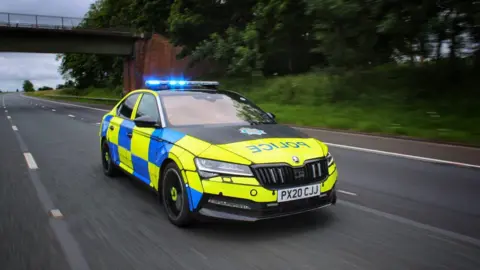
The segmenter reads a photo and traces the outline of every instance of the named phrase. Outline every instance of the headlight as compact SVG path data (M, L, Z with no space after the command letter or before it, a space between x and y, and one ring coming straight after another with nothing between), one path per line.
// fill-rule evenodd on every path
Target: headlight
M224 162L217 161L199 158L195 158L195 163L199 172L202 177L213 177L219 174L237 175L246 176L254 176L251 170L248 166L239 164Z
M328 164L328 166L332 165L334 163L334 159L330 152L328 152L326 157Z

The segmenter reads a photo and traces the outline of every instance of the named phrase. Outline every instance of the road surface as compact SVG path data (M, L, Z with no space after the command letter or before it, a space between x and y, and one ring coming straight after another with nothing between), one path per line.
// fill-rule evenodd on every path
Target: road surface
M141 185L125 177L110 179L103 175L100 160L98 134L100 121L103 111L32 99L16 94L0 95L0 264L5 270L38 269L119 269L216 269L220 270L271 269L391 269L480 269L480 169L476 168L418 160L411 158L337 147L330 148L339 166L339 201L337 205L309 214L257 223L224 222L207 220L190 229L179 229L170 224L153 194ZM466 151L473 156L456 162L480 163L475 157L476 150L451 148L453 152ZM439 148L428 146L435 150L424 153L426 157L441 159ZM337 137L319 132L315 135L334 144ZM358 138L358 147L366 147L364 139ZM350 141L348 145L355 146L355 141ZM397 147L393 141L388 147Z

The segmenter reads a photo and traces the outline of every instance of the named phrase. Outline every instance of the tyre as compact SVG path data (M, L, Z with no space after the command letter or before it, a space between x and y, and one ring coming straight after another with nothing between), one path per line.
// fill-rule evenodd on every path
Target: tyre
M161 189L161 196L164 209L170 222L179 227L184 227L190 225L192 222L193 218L189 208L189 200L183 178L179 169L175 163L171 162L165 168L162 174Z
M102 141L101 147L102 159L102 165L104 174L110 177L114 177L114 176L118 175L118 169L114 163L112 158L111 157L110 149L108 143L104 138Z

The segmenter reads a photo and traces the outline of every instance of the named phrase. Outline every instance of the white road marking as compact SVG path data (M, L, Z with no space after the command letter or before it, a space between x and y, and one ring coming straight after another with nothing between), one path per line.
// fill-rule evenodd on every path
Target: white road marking
M85 106L73 104L60 102L56 101L53 101L45 99L40 99L32 97L30 97L22 95L23 97L32 99L41 100L46 102L50 102L52 103L64 105L76 107L88 109L100 111L104 112L108 112L111 110L108 110L96 108Z
M25 158L29 168L33 170L36 169L38 169L38 167L31 153L27 152L28 153L24 153L24 156Z
M57 110L53 109L51 110L54 112Z
M8 110L5 110L5 113L8 113Z
M325 144L330 146L335 147L351 150L359 151L377 154L384 155L399 157L416 160L437 163L460 166L473 168L480 169L480 165L469 164L444 160L429 158L411 155L397 153L378 150L363 148L351 146L336 144L324 142Z
M74 118L75 116L70 114L67 116Z
M11 119L11 116L7 116L7 119Z
M12 128L14 131L18 131L18 130L17 126L12 126Z
M443 229L419 222L406 218L396 215L384 212L371 208L361 205L343 200L339 200L336 204L342 205L379 216L384 218L404 224L412 226L416 228L421 229L441 235L459 241L469 243L478 247L480 247L480 239L475 238L465 235L461 234L451 231Z
M63 218L63 215L59 209L53 209L49 211L49 215L53 217L58 219Z
M353 196L357 196L357 194L355 193L343 190L337 190L338 192L344 194Z
M43 105L42 108L45 108Z
M407 138L382 136L370 134L365 134L353 132L348 132L337 130L331 130L320 128L311 128L292 126L293 128L301 130L317 131L329 133L346 135L358 137L363 137L372 138L380 140L403 141L410 141L415 143L424 144L435 146L448 147L452 148L475 149L477 148L467 146L450 144L433 142L418 140L411 140Z
M438 163L468 167L480 169L480 165L476 165L456 162L436 159L417 156L403 154L392 152L370 149L351 146L324 142L326 144L330 146L335 147L342 148L355 151L360 151L372 153L382 155L386 155L399 157L429 162ZM64 105L94 110L108 112L111 110L108 110L79 105L47 100L46 99L41 101L44 101ZM348 134L354 136L362 136L382 138L384 137L381 137L363 134L353 134L345 132L328 131L334 133L341 133ZM300 129L316 131L324 131L326 130L310 128L294 127ZM440 144L436 144L443 146L449 146L461 148L465 148L466 147ZM38 99L31 97L21 95L24 97L34 99ZM421 143L430 144L434 144L427 142L419 142Z
M100 125L102 123L96 123L96 125Z

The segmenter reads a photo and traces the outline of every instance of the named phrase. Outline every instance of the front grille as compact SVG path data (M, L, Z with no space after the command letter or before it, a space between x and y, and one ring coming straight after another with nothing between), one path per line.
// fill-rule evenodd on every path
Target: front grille
M273 189L283 188L308 184L325 180L328 175L328 167L326 158L321 160L307 161L305 165L301 167L294 167L287 165L258 165L252 167L255 176L262 186Z

